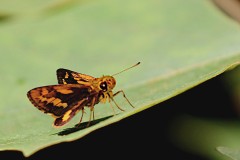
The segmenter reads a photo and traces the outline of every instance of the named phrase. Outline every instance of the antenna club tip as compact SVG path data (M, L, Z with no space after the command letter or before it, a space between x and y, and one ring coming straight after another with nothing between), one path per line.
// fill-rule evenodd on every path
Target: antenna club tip
M114 76L123 72L136 66L140 64L140 62L138 62L138 63L132 66L121 71L112 75L113 76Z

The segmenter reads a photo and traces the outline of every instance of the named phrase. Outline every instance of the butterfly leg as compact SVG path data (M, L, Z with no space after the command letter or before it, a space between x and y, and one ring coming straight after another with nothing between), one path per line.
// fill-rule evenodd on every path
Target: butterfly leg
M109 100L110 105L113 111L114 115L116 115L116 113L114 107L112 105L111 101Z
M123 111L125 110L121 108L112 97L111 99L117 107L119 110ZM111 103L110 102L110 104L111 104ZM113 108L113 107L112 106L112 108Z
M123 90L121 90L117 91L117 92L113 94L113 97L119 94L120 93L122 93L123 96L131 106L131 107L135 108L134 107L128 99L125 94ZM119 106L117 104L116 106L121 110ZM117 103L113 100L115 104Z
M92 100L90 108L90 116L89 121L87 125L87 127L89 127L93 116L93 121L94 119L94 106L96 101L96 97L95 96Z
M80 120L78 124L76 124L76 127L79 127L82 121L83 116L84 112L84 108L81 109L82 113Z

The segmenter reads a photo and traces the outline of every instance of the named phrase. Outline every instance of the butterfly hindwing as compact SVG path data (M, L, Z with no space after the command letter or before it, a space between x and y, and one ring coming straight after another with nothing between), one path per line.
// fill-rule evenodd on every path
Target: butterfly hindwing
M81 108L84 109L80 106L82 105L76 105L76 107L74 107L70 110L68 110L65 114L60 117L56 118L54 122L54 126L62 126L66 124L68 122L74 117Z
M94 77L87 75L79 73L69 70L61 68L57 70L57 75L58 83L61 84L84 84L88 82L93 79L94 79Z

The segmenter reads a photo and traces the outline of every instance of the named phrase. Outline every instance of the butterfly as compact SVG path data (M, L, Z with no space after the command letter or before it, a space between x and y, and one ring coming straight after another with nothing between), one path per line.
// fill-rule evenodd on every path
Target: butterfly
M114 97L120 93L121 93L128 103L134 108L126 96L123 90L120 90L115 93L112 91L116 84L116 81L114 77L112 77L116 75L140 64L140 61L138 63L126 69L111 76L104 76L97 78L84 74L61 68L57 70L58 85L53 85L38 87L31 90L27 92L27 96L33 105L41 111L54 117L54 121L53 126L57 127L61 127L67 123L80 111L82 112L79 123L75 126L79 126L81 124L84 112L85 107L90 108L90 115L89 120L87 126L89 126L93 117L94 120L94 106L99 103L104 103L109 102L113 109L111 102L113 102L121 111L125 111L115 102Z

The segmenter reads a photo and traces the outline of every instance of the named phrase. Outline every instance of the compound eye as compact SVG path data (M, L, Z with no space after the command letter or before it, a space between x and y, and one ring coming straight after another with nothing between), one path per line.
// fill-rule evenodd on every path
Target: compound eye
M100 85L100 87L103 91L107 91L107 83L106 82L102 82Z

